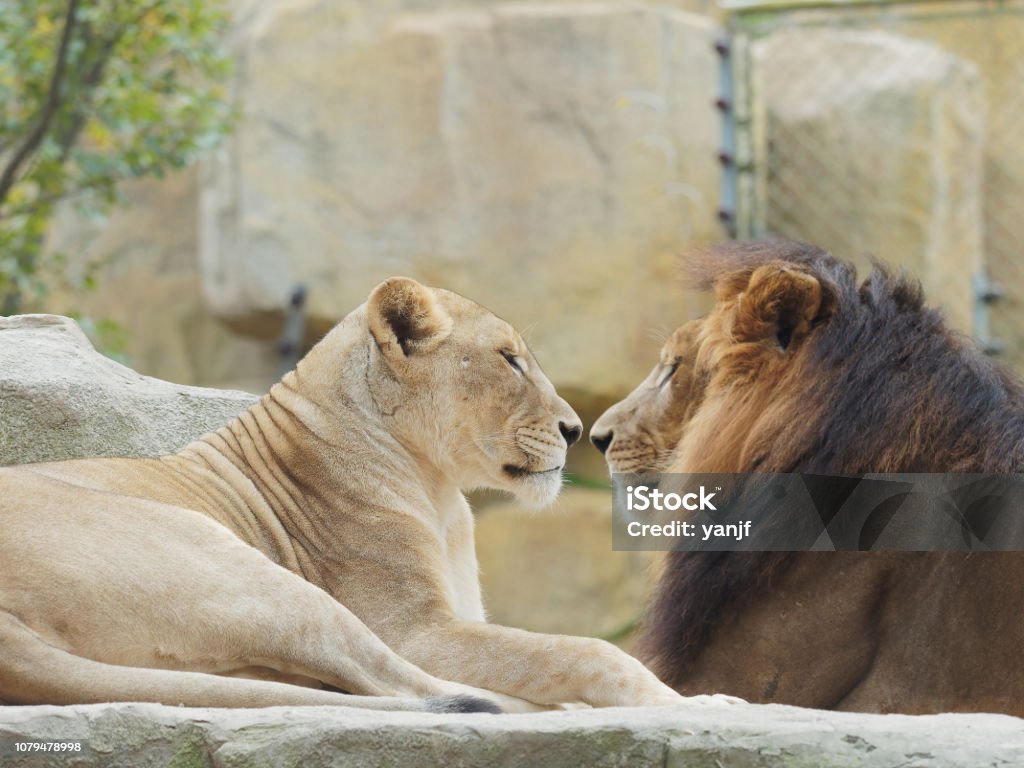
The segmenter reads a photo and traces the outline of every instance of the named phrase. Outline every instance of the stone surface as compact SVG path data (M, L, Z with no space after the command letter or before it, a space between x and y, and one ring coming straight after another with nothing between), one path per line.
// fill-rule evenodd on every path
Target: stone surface
M611 551L611 495L607 491L568 487L552 508L539 511L525 510L510 501L487 506L477 515L476 538L485 602L491 622L543 632L595 636L627 644L644 609L652 580L652 553Z
M383 23L379 11L358 13L353 4L289 0L246 7L235 38L238 66L235 89L244 117L203 178L200 246L204 289L213 310L255 330L293 283L307 282L314 321L331 322L361 303L378 280L401 273L469 295L524 330L555 386L583 401L621 397L645 374L657 352L651 329L670 330L698 310L676 285L679 252L723 236L716 219L718 187L717 61L712 44L720 29L709 20L664 6L622 3L497 4L459 11L396 14Z
M953 326L970 331L973 325L973 278L983 266L982 177L986 127L984 93L976 67L934 44L883 32L803 28L782 30L756 42L752 48L756 74L757 113L763 121L764 161L760 166L772 188L762 207L766 231L806 239L867 266L871 255L906 268L921 278L931 303L944 306Z
M592 710L524 715L436 715L321 708L272 708L260 710L187 709L146 704L119 704L64 707L0 707L0 761L10 768L62 765L105 768L155 766L204 767L319 766L438 766L532 768L628 766L632 768L720 768L724 766L810 768L845 766L864 768L970 768L1024 764L1024 721L1002 715L952 715L920 716L843 714L778 706L685 704L674 707ZM79 755L13 752L13 742L30 739L83 741L85 748Z
M196 437L221 426L254 402L257 396L242 392L215 390L177 385L141 375L97 353L73 320L51 315L27 315L0 318L0 465L91 456L154 456L176 451Z

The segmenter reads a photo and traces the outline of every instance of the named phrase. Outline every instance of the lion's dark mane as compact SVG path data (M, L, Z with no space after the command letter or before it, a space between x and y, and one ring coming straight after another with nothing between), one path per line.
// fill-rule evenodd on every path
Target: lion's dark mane
M818 277L826 291L828 316L810 338L801 363L814 379L807 388L806 409L793 418L815 418L820 425L813 442L803 446L780 446L780 455L799 457L784 466L767 462L775 471L832 474L871 472L915 472L1014 473L1024 471L1024 387L1009 371L982 355L968 339L948 329L940 312L925 307L920 284L877 263L865 280L858 284L854 267L813 246L788 240L732 244L695 256L687 266L695 284L706 289L724 280L741 279L760 266L773 261L789 262ZM798 558L829 557L820 553L670 552L643 629L639 654L671 685L676 685L704 646L724 610L754 599Z

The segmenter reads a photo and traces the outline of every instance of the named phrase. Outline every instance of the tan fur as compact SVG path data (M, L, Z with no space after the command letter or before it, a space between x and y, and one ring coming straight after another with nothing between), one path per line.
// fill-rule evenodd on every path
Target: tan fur
M473 541L473 518L461 490L478 487L502 489L535 506L550 503L559 491L567 447L581 432L577 415L556 393L516 331L472 301L401 277L384 282L256 405L228 425L174 454L156 459L97 459L0 468L0 699L14 703L72 703L130 699L193 705L345 704L386 708L423 708L420 702L397 697L473 694L515 711L577 701L596 706L676 703L680 698L631 657L601 640L536 634L485 622Z

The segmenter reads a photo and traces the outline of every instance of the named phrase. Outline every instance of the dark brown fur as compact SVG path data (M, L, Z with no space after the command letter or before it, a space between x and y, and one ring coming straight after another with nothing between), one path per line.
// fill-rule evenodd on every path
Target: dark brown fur
M695 284L716 290L720 302L707 321L700 352L709 382L702 407L684 430L669 471L853 473L870 472L1020 473L1024 468L1024 389L1019 381L945 326L940 312L924 307L920 285L879 265L859 284L851 266L810 245L785 241L735 244L696 256L689 265ZM825 707L914 712L982 708L1024 714L1017 650L1024 641L1024 591L1024 557L1016 553L791 553L670 553L644 628L640 654L664 680L684 693L719 691L759 700ZM786 298L794 274L816 278L822 290L789 342L784 329L768 339L759 324L767 317L780 327L793 324L806 297ZM899 646L901 636L907 646L930 644L919 653L934 669L935 681L902 658L916 652ZM943 661L945 647L955 648L959 631L963 652L989 658ZM754 306L754 275L779 306ZM945 595L931 614L921 589ZM799 674L814 678L821 658L821 680L799 683ZM833 626L835 649L821 648Z

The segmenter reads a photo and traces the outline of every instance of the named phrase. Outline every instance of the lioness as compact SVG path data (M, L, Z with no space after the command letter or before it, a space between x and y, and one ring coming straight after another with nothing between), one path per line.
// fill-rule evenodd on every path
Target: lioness
M471 511L460 489L486 487L508 491L529 505L549 504L558 495L566 452L583 431L577 415L555 392L520 336L509 325L460 295L394 277L381 284L257 404L223 428L194 442L177 454L154 459L93 459L0 468L0 699L9 703L76 703L127 700L205 706L334 704L388 709L519 710L574 701L597 706L678 703L682 698L630 656L602 640L536 634L486 623L478 580Z
M861 282L852 266L811 245L782 241L731 244L692 258L689 271L699 284L715 290L718 302L707 318L684 325L667 342L651 375L593 425L590 440L605 453L611 472L804 472L831 475L883 472L1021 473L1024 469L1024 386L1016 376L981 355L969 341L946 327L940 313L925 306L919 284L878 266ZM684 694L721 690L755 701L844 710L887 712L996 711L1023 716L1024 556L1018 552L671 552L641 633L640 654L664 680Z

